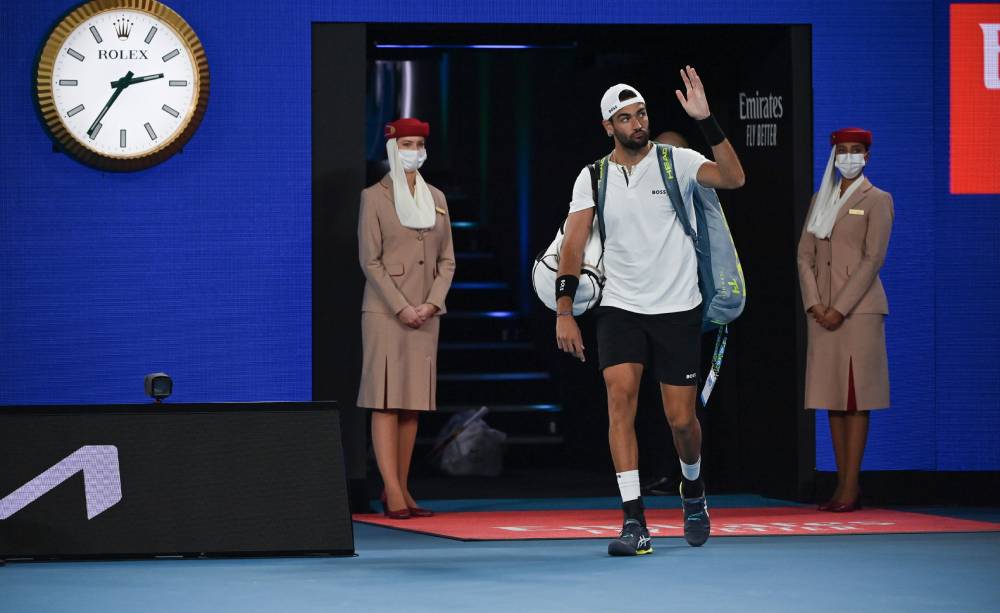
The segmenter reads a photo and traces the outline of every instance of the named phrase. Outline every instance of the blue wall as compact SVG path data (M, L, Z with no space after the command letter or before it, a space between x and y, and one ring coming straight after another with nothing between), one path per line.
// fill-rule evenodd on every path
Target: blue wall
M934 351L936 357L935 396L925 401L934 403L936 416L932 440L937 442L935 467L940 470L1000 469L1000 322L994 314L1000 307L1000 283L991 269L1000 261L1000 196L951 196L949 192L949 165L944 163L949 153L949 2L935 2L934 89L935 112L934 145L928 160L933 161L935 182L933 247L935 268L934 319L936 329ZM994 172L1000 175L1000 157L995 156Z
M0 402L104 402L141 400L141 374L162 368L175 376L178 401L310 398L310 23L316 21L595 23L807 23L813 25L814 167L818 177L828 153L828 133L847 124L872 128L876 139L868 177L895 196L897 216L884 279L893 309L888 323L893 409L875 416L865 469L1000 469L1000 366L996 363L1000 323L993 317L1000 293L970 262L997 262L1000 197L965 202L947 196L946 84L947 49L941 65L941 13L947 34L947 3L842 1L838 3L785 1L771 3L709 0L651 3L613 8L605 2L570 0L540 2L429 0L422 2L353 0L280 3L249 0L219 2L171 1L204 41L212 72L212 96L204 123L183 154L150 171L123 175L98 173L53 152L34 111L30 82L35 55L53 20L76 3L60 0L2 7L0 108L4 119L0 142ZM833 466L824 419L817 426L817 465L826 470ZM953 442L972 438L979 446L962 448Z

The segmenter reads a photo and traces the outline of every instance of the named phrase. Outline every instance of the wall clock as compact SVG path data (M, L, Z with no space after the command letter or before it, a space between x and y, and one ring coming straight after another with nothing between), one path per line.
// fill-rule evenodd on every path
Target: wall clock
M59 21L46 40L38 62L36 74L36 94L41 115L51 135L64 150L86 164L105 170L126 171L145 169L164 161L182 148L195 132L207 107L209 88L209 70L203 46L191 27L176 12L155 0L94 0L79 6Z

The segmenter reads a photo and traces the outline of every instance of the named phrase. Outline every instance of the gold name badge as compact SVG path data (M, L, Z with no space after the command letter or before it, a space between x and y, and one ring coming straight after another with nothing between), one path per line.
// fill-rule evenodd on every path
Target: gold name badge
M865 211L861 209L849 209L849 214L852 215L858 215L862 216L865 215Z
M435 207L436 211L441 214L444 215L446 214L446 211L443 209L439 207Z

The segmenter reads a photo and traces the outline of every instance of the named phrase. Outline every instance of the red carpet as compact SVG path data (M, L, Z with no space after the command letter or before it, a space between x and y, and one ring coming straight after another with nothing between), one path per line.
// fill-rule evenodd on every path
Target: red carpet
M713 537L734 536L876 534L905 533L990 532L1000 531L1000 524L924 514L879 509L865 510L843 514L820 512L808 507L734 508L710 508ZM621 526L621 512L617 510L538 510L524 511L442 513L430 518L414 518L406 520L391 520L376 514L354 515L355 521L426 534L463 540L504 540L606 538L617 536ZM682 537L681 511L677 509L647 509L646 516L651 536Z

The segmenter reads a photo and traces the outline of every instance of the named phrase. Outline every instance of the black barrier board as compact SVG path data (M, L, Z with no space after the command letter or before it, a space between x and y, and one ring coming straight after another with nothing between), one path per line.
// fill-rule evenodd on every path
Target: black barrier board
M352 554L355 547L347 502L338 409L331 403L229 403L223 404L81 406L77 407L0 407L0 558L15 558L224 554L313 553Z

